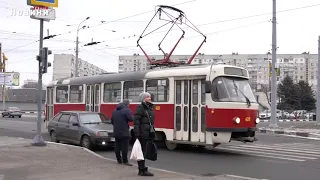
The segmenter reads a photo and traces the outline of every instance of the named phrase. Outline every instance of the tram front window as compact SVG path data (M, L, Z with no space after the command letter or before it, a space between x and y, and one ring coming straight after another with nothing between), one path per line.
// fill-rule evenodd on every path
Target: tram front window
M235 77L219 77L215 79L214 79L212 83L212 99L213 101L224 102L236 102L251 103L255 103L257 102L247 79Z

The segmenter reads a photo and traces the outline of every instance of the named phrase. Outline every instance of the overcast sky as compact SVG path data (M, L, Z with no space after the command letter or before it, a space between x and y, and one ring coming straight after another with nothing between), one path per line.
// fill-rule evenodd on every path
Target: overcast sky
M225 0L221 1L205 0L190 1L186 0L137 0L133 1L123 0L112 1L100 0L85 1L81 0L59 0L59 6L56 10L57 19L45 23L45 36L48 29L50 34L63 34L52 39L44 41L44 46L50 48L55 54L64 53L74 53L76 36L75 30L81 21L90 16L89 20L83 24L91 27L80 31L79 36L80 46L91 41L104 41L100 45L85 47L80 47L79 57L108 71L116 72L118 68L118 55L131 55L135 53L143 54L136 46L136 41L154 14L156 5L167 5L182 4L174 6L184 11L189 20L208 37L207 41L199 52L207 54L230 54L235 51L241 54L250 54L265 53L271 49L271 39L272 25L270 21L272 17L272 0ZM0 42L2 42L3 50L9 59L7 71L21 72L21 85L25 79L37 79L37 62L35 58L38 52L39 45L37 41L39 36L39 21L31 19L27 16L12 16L11 12L13 8L17 10L27 10L26 0L0 0ZM278 11L299 8L314 5L313 7L299 9L278 13L278 53L295 53L299 54L305 51L312 53L317 53L317 40L320 33L320 24L316 22L320 16L320 0L279 0L277 6ZM194 31L183 26L186 34L174 54L192 54L203 39ZM149 53L155 54L159 53L157 46L169 27L165 26L163 30L159 30L142 39L141 43ZM180 30L176 28L168 36L163 45L164 50L169 51L181 34ZM166 22L157 19L152 22L149 30L155 29ZM44 77L44 84L52 80L52 66L49 71ZM149 11L144 14L121 20L119 19ZM258 16L230 21L224 21L254 15ZM101 21L108 22L101 25ZM177 14L167 11L173 15ZM54 60L52 55L50 61Z

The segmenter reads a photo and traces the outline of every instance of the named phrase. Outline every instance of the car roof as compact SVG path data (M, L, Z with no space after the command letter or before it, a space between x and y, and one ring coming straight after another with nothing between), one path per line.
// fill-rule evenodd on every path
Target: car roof
M82 114L100 114L100 112L96 112L86 111L62 111L59 113L67 113Z

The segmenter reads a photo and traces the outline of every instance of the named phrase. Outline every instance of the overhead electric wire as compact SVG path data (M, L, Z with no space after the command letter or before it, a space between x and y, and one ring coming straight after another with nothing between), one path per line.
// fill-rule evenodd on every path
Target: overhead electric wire
M213 32L207 33L209 36L215 34L223 32L227 32L231 30L242 28L254 25L263 23L264 22L270 22L266 20L264 21L262 21L246 25L240 26L237 27L224 30L217 31ZM135 47L137 46L126 46L114 47L110 47L104 46L108 48L105 49L122 49ZM33 58L23 59L25 60L15 61L10 63L9 61L8 64L12 64L21 62L33 59L35 59L35 57L31 57ZM108 54L113 55L113 54L107 52L102 50L103 49L97 49L99 48L91 47L97 50ZM67 51L74 50L74 48L70 48L63 50L57 52L63 52ZM144 46L149 45L159 44L158 43L157 41L157 43L153 43L143 44ZM185 39L191 39L199 36L192 36ZM134 51L133 48L132 51Z
M107 24L123 20L131 18L142 15L152 12L154 12L154 10L149 10L151 11L148 11L132 15L117 19L109 21L101 21L101 23L91 26L88 27L83 30L92 28ZM172 5L170 6L176 6L192 2L197 1L195 0L189 0L191 1L187 1L180 3ZM62 35L67 34L72 32L76 32L78 30L73 30L75 31L69 31L65 33L61 33L60 35Z
M233 21L245 19L262 16L273 14L271 13L261 13L263 14L258 14L249 16L245 16L237 18L229 19L218 21L207 23L201 24L196 26L203 26L207 25L220 23ZM118 19L110 21L102 21L104 22L97 25L91 26L89 28L85 28L88 29L102 25L114 22L119 21L130 18L134 17L144 14L146 14L154 11L152 10L153 11L148 11L146 12L133 15ZM300 7L283 10L277 11L277 13L280 13L285 12L298 10L308 8L319 6L320 6L320 4L313 4L315 5L302 6ZM37 41L20 46L16 47L12 49L7 50L7 51L11 51L22 47L28 46L39 41L38 39ZM75 32L77 31L67 31L69 32L57 34L57 36L59 36ZM179 4L173 5L171 6L175 6L192 2L197 0L190 0L192 1L187 1ZM159 31L158 33L160 33Z

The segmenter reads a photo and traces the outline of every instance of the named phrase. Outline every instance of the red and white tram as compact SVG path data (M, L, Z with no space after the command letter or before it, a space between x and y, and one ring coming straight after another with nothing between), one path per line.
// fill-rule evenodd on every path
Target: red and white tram
M210 65L185 66L147 71L119 73L63 79L51 82L47 87L46 110L46 119L50 119L55 115L61 111L81 110L82 111L94 111L103 113L108 117L110 117L117 104L124 99L131 99L132 101L130 108L134 112L139 103L139 94L144 91L149 92L155 105L155 126L157 133L157 140L163 140L169 150L175 149L178 144L186 144L202 146L207 145L217 146L221 143L227 143L233 140L245 142L251 142L255 141L255 136L256 126L259 122L258 115L258 105L248 81L249 79L248 71L244 68L226 65L215 65ZM131 133L134 138L134 135L131 124Z

